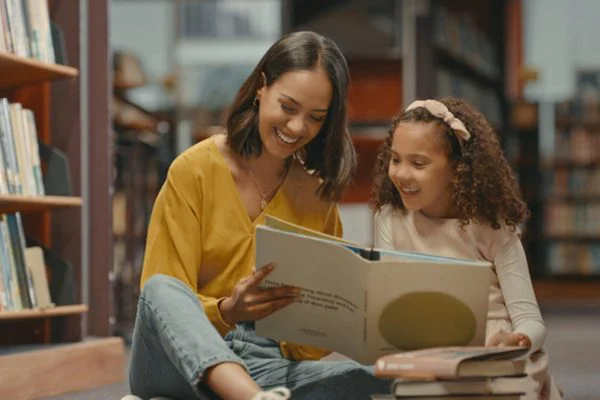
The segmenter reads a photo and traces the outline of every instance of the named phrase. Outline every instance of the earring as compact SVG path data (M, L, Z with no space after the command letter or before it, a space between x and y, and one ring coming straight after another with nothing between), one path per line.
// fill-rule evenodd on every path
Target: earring
M253 104L253 108L256 110L258 110L259 106L260 102L259 104L259 99L256 97L255 97L252 104Z

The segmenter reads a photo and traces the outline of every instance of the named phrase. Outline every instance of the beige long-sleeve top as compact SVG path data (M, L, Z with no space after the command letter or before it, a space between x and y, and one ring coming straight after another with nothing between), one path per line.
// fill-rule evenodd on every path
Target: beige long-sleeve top
M546 330L535 296L532 285L525 253L520 238L520 232L507 227L496 230L488 226L476 223L471 223L461 229L458 219L430 218L419 212L404 212L400 210L394 210L390 207L384 207L375 214L374 232L375 248L391 249L420 252L444 256L485 260L492 263L491 276L490 298L488 316L488 338L491 333L489 327L492 320L508 320L514 332L526 334L532 341L531 353L541 348L545 340Z

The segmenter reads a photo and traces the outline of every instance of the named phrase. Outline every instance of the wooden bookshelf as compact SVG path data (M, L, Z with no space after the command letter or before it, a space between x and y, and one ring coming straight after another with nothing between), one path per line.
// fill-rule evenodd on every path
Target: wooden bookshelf
M43 62L28 58L21 57L10 53L0 52L0 89L12 88L20 86L61 79L73 78L78 76L78 70L71 67Z
M60 196L32 196L10 195L0 195L0 213L10 213L19 212L26 213L42 211L48 211L52 209L68 207L78 207L82 205L82 200L80 197Z
M87 313L88 309L87 305L80 304L78 305L74 305L60 306L42 309L30 309L18 311L0 312L0 321L15 320L26 319L47 318L71 315Z
M111 230L101 228L106 221L102 200L110 193L106 165L111 156L106 147L111 140L108 127L109 116L108 87L107 83L110 50L108 46L108 10L105 2L92 2L85 7L78 3L48 0L49 19L63 33L61 43L51 48L72 66L49 63L0 51L0 96L33 112L38 140L64 154L68 161L72 196L34 196L14 195L19 191L9 190L10 194L0 195L0 213L20 212L23 216L23 232L28 247L32 241L43 247L52 301L58 305L51 308L35 308L0 312L0 369L3 373L0 398L29 399L49 397L123 381L125 377L124 344L122 339L109 337L107 333L89 332L90 321L100 312L97 298L110 299L111 293L103 285L109 282L109 272L112 267L111 250L108 240ZM88 211L82 207L81 187L83 179L89 182ZM87 254L83 254L82 237L88 237L93 235ZM89 212L90 226L83 224L84 212ZM86 371L82 378L72 379L79 371ZM102 296L87 296L87 282L91 292ZM102 324L108 326L111 321L103 316ZM81 93L82 82L90 91ZM22 3L43 5L45 1ZM79 66L85 67L85 73L79 73ZM90 126L83 125L84 114ZM90 336L101 337L97 340L90 340ZM46 172L42 159L42 175ZM86 48L94 48L89 52L82 52ZM89 147L82 152L82 145Z

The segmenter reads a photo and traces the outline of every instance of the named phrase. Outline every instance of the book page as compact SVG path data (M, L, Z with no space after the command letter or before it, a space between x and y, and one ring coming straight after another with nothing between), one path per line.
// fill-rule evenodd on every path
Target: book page
M484 263L480 265L468 262L462 263L458 261L443 263L437 261L427 262L423 260L418 262L398 261L386 261L374 262L369 270L369 281L367 319L367 334L372 358L393 352L441 346L475 346L484 344L487 317L489 288L492 275L491 265Z
M330 240L347 244L358 247L360 246L359 244L343 239L339 237L314 230L298 225L289 222L270 215L265 216L265 225L272 228L283 231L300 234L313 237Z
M256 266L262 266L271 262L276 263L276 269L265 279L263 287L282 285L291 285L302 289L300 302L292 304L261 320L256 321L255 325L257 334L277 340L313 346L335 351L357 360L364 346L366 271L364 263L369 263L342 244L275 230L271 228L258 225L256 231Z
M485 266L489 266L488 262L477 260L465 259L442 256L413 252L409 252L385 249L380 249L374 248L373 253L382 261L392 261L397 260L419 262L434 262L446 264L449 263L458 263L468 265Z

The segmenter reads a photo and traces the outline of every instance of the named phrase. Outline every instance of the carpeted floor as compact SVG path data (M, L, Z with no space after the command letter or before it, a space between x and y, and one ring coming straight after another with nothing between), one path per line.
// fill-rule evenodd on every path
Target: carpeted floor
M600 400L600 303L587 304L546 303L541 305L542 311L548 330L548 335L545 347L551 358L551 371L557 382L565 394L565 400ZM94 390L45 399L47 400L118 400L128 391L127 382L108 386Z

